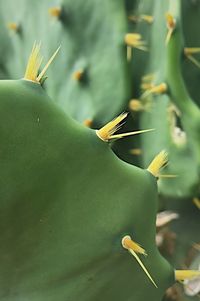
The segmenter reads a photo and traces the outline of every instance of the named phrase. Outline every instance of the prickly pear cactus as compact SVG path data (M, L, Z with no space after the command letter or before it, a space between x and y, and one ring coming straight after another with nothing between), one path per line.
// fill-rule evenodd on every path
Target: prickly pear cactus
M184 48L182 37L181 9L187 7L186 2L177 0L162 2L145 0L141 1L102 1L100 7L98 1L65 1L53 5L48 1L19 1L17 14L12 0L1 0L0 5L0 78L5 80L0 80L0 137L2 144L0 154L1 171L0 181L1 231L0 266L0 296L2 300L20 301L71 300L96 301L100 300L131 301L161 300L165 290L176 281L184 281L185 291L188 281L196 281L200 274L197 263L184 265L195 270L175 270L175 267L182 269L186 240L188 247L199 239L195 226L200 202L198 198L199 186L199 109L189 96L183 82L184 75L189 86L188 76L181 74L182 59L184 55L195 63L193 55L199 52L198 48ZM170 236L167 228L156 231L156 214L158 210L173 209L175 205L180 216L174 227L176 233L180 235L176 255L168 256L166 238ZM127 144L111 144L125 137L152 130L156 130L132 141L136 148L129 150L129 159L139 155L142 159L144 169L129 165L115 156L111 149L111 145L121 157L127 150ZM132 90L133 98L128 105L134 114L135 124L130 121L127 133L118 132L127 116L126 111L98 130L92 130L75 122L69 115L91 127L104 124L126 108ZM23 72L33 40L42 40L45 59L51 52L56 51L41 71L42 59L40 55L40 45L34 44L23 80L16 80ZM163 174L161 170L168 162L166 152L162 148L170 152L170 163ZM190 217L193 222L188 231L181 232ZM170 197L184 199L184 203L177 199L170 208ZM157 246L169 261L171 266L158 251ZM145 130L132 132L134 126ZM46 71L50 64L51 68L46 81ZM158 201L158 184L162 199ZM188 203L188 197L195 197L192 202ZM189 207L195 205L195 214ZM51 63L57 54L57 62ZM27 19L27 10L31 12Z
M0 135L2 143L0 159L1 163L0 191L1 201L1 245L0 251L1 267L1 284L0 295L2 300L73 300L145 300L149 295L155 300L160 300L165 290L174 280L174 270L159 253L155 244L155 218L157 210L157 187L154 175L165 162L165 156L150 165L149 170L143 170L123 162L116 157L111 150L107 141L116 137L114 133L123 116L110 123L97 132L80 125L68 117L46 94L40 84L40 75L37 76L38 62L38 47L35 45L23 80L5 80L0 82ZM132 240L131 237L143 246L145 250ZM143 220L144 216L148 216L144 224ZM147 258L139 258L147 253Z

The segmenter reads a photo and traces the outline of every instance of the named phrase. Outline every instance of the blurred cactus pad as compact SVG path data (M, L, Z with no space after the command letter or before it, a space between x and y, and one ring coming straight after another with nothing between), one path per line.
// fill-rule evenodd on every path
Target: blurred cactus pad
M46 86L48 92L56 102L60 104L65 111L79 121L82 122L86 119L95 119L97 123L107 122L116 115L119 111L123 110L130 95L128 75L124 44L124 36L127 30L127 25L126 14L123 1L111 1L103 0L100 4L98 0L93 1L89 0L84 1L78 0L73 2L68 0L55 2L47 0L41 1L29 1L25 0L15 2L12 0L0 2L1 42L1 62L2 66L1 77L14 78L19 78L23 74L27 59L34 41L42 41L43 57L48 57L60 44L62 48L56 62L49 71Z
M198 29L200 24L200 1L196 0L100 0L51 1L27 0L0 0L0 179L0 301L144 301L153 300L198 301L200 291L200 269L199 262L200 240L199 234L200 226L199 212L200 208L200 96L199 88L200 68L200 41Z

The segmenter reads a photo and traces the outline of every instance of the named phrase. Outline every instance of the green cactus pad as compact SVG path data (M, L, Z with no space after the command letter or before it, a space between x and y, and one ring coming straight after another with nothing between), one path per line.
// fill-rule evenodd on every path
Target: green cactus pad
M1 211L0 228L1 232L0 241L0 299L7 301L55 301L76 300L87 301L113 301L144 301L148 299L160 300L166 288L174 281L173 270L159 253L155 245L155 220L157 209L157 189L156 180L149 172L127 164L119 160L110 149L108 144L100 140L94 131L81 126L65 115L47 96L39 84L22 80L18 81L0 81L0 138L1 142L0 159L0 203ZM121 239L127 234L144 247L149 256L141 259L159 287L155 288L133 257L121 246Z

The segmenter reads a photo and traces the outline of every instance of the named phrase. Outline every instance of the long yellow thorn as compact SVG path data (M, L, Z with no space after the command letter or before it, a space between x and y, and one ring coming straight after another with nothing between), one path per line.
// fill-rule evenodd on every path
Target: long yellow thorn
M58 48L49 60L38 76L38 74L43 58L40 53L41 43L37 44L36 41L34 44L30 55L28 61L24 77L25 80L29 80L39 84L48 68L54 59L60 48L61 47Z
M108 123L100 129L96 131L97 136L102 140L106 142L107 142L114 139L120 139L129 136L147 132L154 130L155 129L140 130L126 133L118 134L114 135L114 133L120 129L124 123L121 122L127 117L128 113L123 113L121 114L110 122Z
M157 289L157 286L150 274L142 262L137 254L137 253L142 254L146 256L147 254L145 250L138 244L132 240L130 236L126 235L128 236L123 237L122 240L122 244L123 248L127 249L135 258L138 263L145 273L150 280L154 285Z
M179 175L169 174L159 174L159 178L177 178L178 176Z
M113 135L110 136L110 139L119 139L130 136L134 135L148 132L153 131L156 129L148 129L144 130L140 130L126 133L125 133Z
M133 250L129 249L129 252L134 256L136 260L139 264L147 276L156 288L158 288L157 284L155 282L146 268L138 256Z
M167 165L168 161L168 153L164 150L160 152L153 160L150 164L148 168L147 169L150 173L156 177L159 177L160 171L163 167Z
M53 61L59 51L61 47L62 46L59 46L52 56L47 63L36 79L39 83L40 81L45 74L48 68Z
M37 44L35 42L32 49L31 53L29 57L26 69L24 77L24 79L32 81L37 82L36 78L37 78L38 71L41 65L43 57L42 59L42 56L40 54L41 43Z
M127 117L128 113L127 112L120 114L120 115L108 123L100 129L96 131L97 136L102 140L105 141L109 141L111 136L118 130L120 129L122 125L121 122Z
M183 281L187 279L191 279L195 277L200 276L200 271L196 270L175 270L175 279L178 281Z

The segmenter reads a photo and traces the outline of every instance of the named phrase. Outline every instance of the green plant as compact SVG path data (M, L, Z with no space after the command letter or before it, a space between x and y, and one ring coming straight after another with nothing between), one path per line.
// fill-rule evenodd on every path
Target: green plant
M199 51L198 36L194 28L196 24L188 21L199 16L199 3L190 1L154 1L144 1L138 6L139 14L153 14L154 22L150 25L141 22L135 25L135 32L142 34L142 39L147 41L148 53L135 54L133 61L133 79L136 84L133 98L137 100L130 101L130 107L133 111L133 116L139 119L140 127L146 127L155 128L155 131L141 137L141 159L144 167L160 149L167 149L170 155L170 163L159 178L160 210L173 210L179 214L180 218L170 227L163 232L163 238L162 252L171 263L179 267L187 266L189 268L191 262L188 258L194 247L194 242L199 242L199 198L199 132L199 123L198 90L197 86L198 76L198 62L194 57ZM174 245L172 253L168 252L167 245L165 241L165 236ZM141 68L141 64L136 63L142 59L147 68ZM194 98L195 96L195 101L189 96L188 89ZM190 299L187 295L179 298ZM190 64L192 59L195 65ZM194 291L198 288L198 283Z
M1 223L1 298L13 300L76 300L80 298L84 300L118 300L134 298L138 300L145 300L149 294L155 299L160 299L166 289L173 281L173 270L159 254L155 244L155 219L157 208L157 190L156 179L150 172L156 174L166 161L165 154L151 164L148 171L129 165L119 160L111 151L106 141L115 138L114 132L124 117L123 115L97 132L80 125L71 119L49 99L39 82L43 80L38 73L40 58L37 44L32 52L24 79L0 81L0 93L1 101L0 108L1 124L0 135L2 143L1 152ZM142 265L136 252L144 254L145 250L128 238L128 245L124 239L122 247L122 240L128 234L143 245L149 256L144 259L144 264L152 275L149 277L153 284L148 279L136 260L131 259L128 249ZM143 224L142 217L148 213L148 220Z
M153 1L127 2L126 8L129 15L133 8L138 14L129 16L129 21L139 23L139 32L127 32L128 22L123 1L102 1L100 8L97 1L73 2L66 0L60 5L53 6L47 1L20 1L19 6L20 13L17 18L10 0L0 2L0 33L2 42L0 50L0 78L15 78L22 74L24 63L33 40L43 40L45 56L62 43L62 49L46 80L45 73L59 49L54 54L41 72L40 45L35 44L23 80L0 80L0 137L2 144L0 155L1 169L0 185L1 209L1 293L2 300L20 301L24 299L32 301L55 300L127 300L144 301L149 297L154 300L160 300L166 289L176 280L188 279L199 275L199 271L175 271L159 253L155 241L156 232L155 225L157 209L177 209L181 217L174 227L181 237L178 251L173 258L165 254L173 265L182 268L186 237L189 246L199 238L195 225L182 234L180 230L189 216L197 217L197 210L189 199L180 202L180 198L195 197L198 206L199 162L199 146L198 135L199 109L190 99L184 86L179 63L182 53L180 0L163 2ZM141 142L144 169L133 166L126 163L116 157L110 149L111 145L119 155L127 159L127 145L112 142L139 132L145 132L154 127L154 132L143 135ZM127 113L123 113L96 131L76 123L69 115L97 129L125 109L131 96L131 82L135 98L140 91L139 84L145 90L140 100L134 98L129 105L136 117L135 125L129 120L128 133L119 132ZM183 131L178 143L172 134L180 122L187 134L187 144ZM163 172L174 179L163 179L161 168L167 164L166 152L159 153L162 148L170 152L170 163ZM151 44L150 51L139 56L132 48L147 50L146 36ZM158 205L157 179L162 197ZM33 12L28 19L24 17L28 8ZM193 50L187 48L184 53L191 56ZM145 130L131 132L140 125ZM134 138L134 145L139 145L139 138ZM132 154L140 154L140 149L135 149ZM140 80L148 72L154 73ZM179 108L171 105L171 99ZM186 210L192 206L196 211ZM167 12L167 27L164 16ZM111 59L115 61L111 69ZM158 152L157 157L148 165ZM197 265L190 265L196 270ZM126 61L126 47L128 63Z

